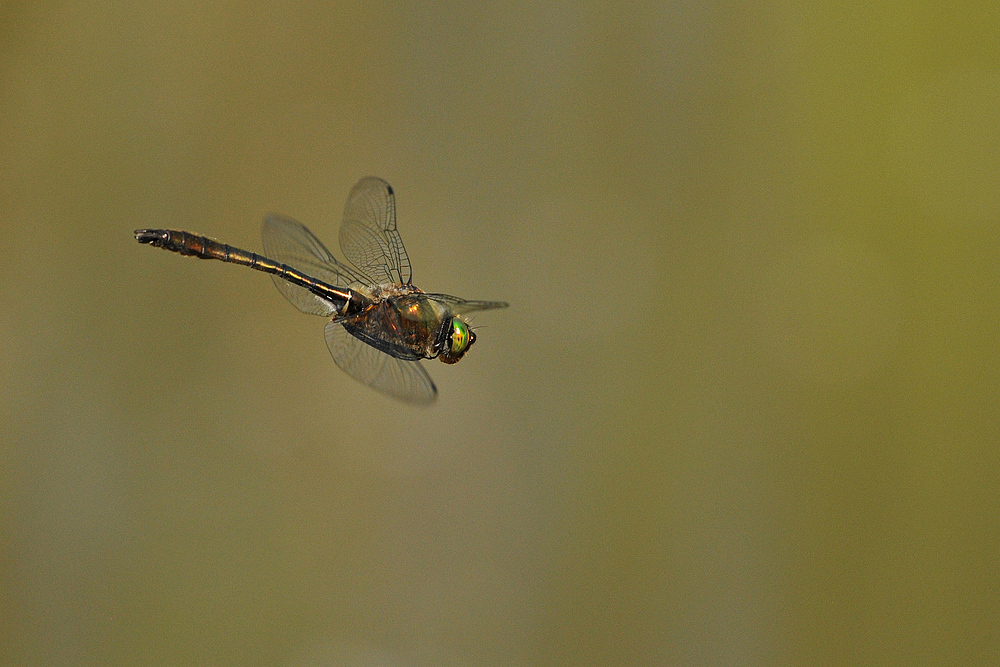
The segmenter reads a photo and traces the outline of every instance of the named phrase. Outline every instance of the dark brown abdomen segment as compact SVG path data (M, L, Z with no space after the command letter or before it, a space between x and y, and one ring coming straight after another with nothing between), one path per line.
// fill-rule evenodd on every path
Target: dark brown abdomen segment
M183 231L151 229L153 230L135 230L135 236L137 241L184 255L197 257L203 259L214 259L249 266L270 273L280 274L280 265L257 254L224 244L209 238Z

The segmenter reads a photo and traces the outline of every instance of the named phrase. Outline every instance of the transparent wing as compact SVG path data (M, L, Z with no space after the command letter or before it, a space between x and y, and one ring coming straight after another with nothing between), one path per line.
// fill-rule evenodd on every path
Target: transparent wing
M271 214L263 222L262 236L265 253L269 258L297 269L305 274L334 286L355 288L369 284L367 277L337 261L313 233L301 223L287 217ZM334 305L304 288L287 282L272 274L272 279L276 287L292 304L305 313L328 316L337 311Z
M421 297L443 304L451 315L458 315L478 311L507 308L509 305L507 302L466 300L446 294L430 293L420 295Z
M427 405L436 400L437 390L429 375L418 361L398 359L382 352L353 336L339 322L331 321L326 325L325 334L327 345L338 367L357 380L380 392L407 403Z
M396 228L394 193L390 185L382 179L375 177L367 177L358 181L350 192L345 209L344 219L340 231L340 244L344 255L367 276L375 280L373 284L409 284L411 279L411 266L405 249Z

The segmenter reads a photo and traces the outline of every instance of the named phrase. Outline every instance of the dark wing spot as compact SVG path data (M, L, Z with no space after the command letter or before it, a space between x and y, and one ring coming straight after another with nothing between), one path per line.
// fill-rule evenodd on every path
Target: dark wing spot
M394 193L393 189L390 184L386 184L388 193L389 195L393 195Z

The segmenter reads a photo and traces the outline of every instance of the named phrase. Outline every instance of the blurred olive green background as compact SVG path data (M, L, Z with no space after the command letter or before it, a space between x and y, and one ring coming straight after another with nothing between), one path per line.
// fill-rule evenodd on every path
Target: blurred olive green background
M911 665L1000 663L1000 335L1000 5L984 3L506 3L488 8L468 3L0 3L0 663L15 665ZM296 312L260 273L138 246L135 227L181 227L258 251L261 219L272 210L304 221L335 250L340 214L352 183L370 173L392 182L417 286L469 298L509 300L511 309L477 315L480 342L458 366L427 363L442 395L425 411L387 400L339 372L323 344L323 320Z

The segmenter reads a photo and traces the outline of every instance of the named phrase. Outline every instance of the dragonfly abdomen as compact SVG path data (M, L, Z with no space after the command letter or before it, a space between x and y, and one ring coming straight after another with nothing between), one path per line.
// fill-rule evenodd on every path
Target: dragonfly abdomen
M197 257L201 259L213 259L245 266L274 275L290 283L301 286L335 305L344 312L359 310L367 304L368 300L352 290L333 286L311 277L285 264L279 263L259 254L228 245L207 237L179 230L154 229L135 230L135 237L137 241L184 255Z

